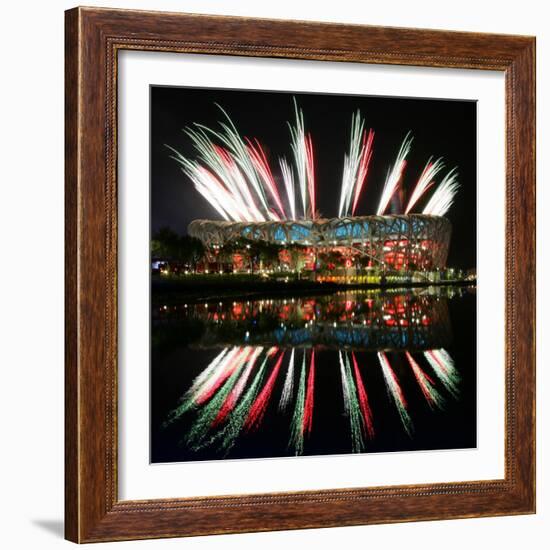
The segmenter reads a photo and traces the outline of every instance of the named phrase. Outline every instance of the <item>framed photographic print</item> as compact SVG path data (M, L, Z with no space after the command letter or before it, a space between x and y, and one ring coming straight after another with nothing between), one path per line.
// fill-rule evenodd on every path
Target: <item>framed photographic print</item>
M66 12L66 537L75 543L530 513L535 511L534 414L535 376L535 283L534 38L527 37L100 9L78 8Z

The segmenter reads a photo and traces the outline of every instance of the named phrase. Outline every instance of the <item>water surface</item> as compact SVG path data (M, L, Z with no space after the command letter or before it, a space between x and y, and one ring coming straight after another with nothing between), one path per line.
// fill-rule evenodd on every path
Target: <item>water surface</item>
M476 446L476 290L459 287L433 287L418 289L351 291L312 296L294 295L203 297L186 300L184 294L174 303L163 303L156 297L152 312L151 394L151 462L159 462L446 449L469 448Z

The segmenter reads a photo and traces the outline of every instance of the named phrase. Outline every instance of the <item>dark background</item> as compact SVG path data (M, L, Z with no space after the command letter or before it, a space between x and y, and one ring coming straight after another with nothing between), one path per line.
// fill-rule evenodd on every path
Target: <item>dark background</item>
M375 131L374 152L356 215L375 214L388 167L392 165L404 137L409 130L414 134L414 139L403 181L406 191L412 189L429 157L444 157L447 171L457 165L461 187L447 216L453 224L453 230L448 265L460 268L473 268L476 263L476 102L468 101L400 98L281 92L240 91L234 90L151 86L151 228L153 233L163 226L168 226L180 234L186 234L188 224L194 219L220 219L219 215L195 189L192 183L174 161L165 145L170 145L189 158L196 158L196 153L182 129L196 122L215 128L223 116L214 103L219 103L230 115L241 135L259 139L267 153L275 178L279 176L278 157L283 155L291 162L290 136L287 121L294 123L293 95L304 112L306 132L312 133L317 187L317 207L323 217L337 217L344 155L348 149L352 113L360 109L368 127Z

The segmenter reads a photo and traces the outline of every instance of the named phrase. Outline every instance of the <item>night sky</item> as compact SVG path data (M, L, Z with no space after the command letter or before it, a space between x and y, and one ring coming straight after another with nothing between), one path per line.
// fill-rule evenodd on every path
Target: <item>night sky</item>
M368 126L375 131L373 156L356 215L366 215L375 213L388 168L392 165L404 137L409 130L414 134L414 139L403 181L406 192L412 189L429 157L443 157L448 171L457 165L461 187L447 216L454 225L448 265L466 269L476 266L476 102L468 101L299 93L151 86L151 229L153 233L166 225L181 234L186 234L188 224L195 219L222 219L219 215L194 188L191 182L172 158L165 144L170 145L188 158L195 159L197 154L182 129L196 122L215 128L223 116L214 103L219 103L229 114L242 136L259 139L266 152L275 177L279 176L278 157L283 155L291 162L290 136L287 121L294 123L293 95L304 112L305 130L311 134L313 139L317 188L317 208L325 218L337 216L344 155L349 147L349 137L352 114L359 108Z

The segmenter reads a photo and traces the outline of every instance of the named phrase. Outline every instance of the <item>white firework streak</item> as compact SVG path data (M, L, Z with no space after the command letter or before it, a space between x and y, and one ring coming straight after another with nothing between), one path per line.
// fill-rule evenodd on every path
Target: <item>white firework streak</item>
M244 388L252 370L258 358L262 352L264 348L258 346L249 358L247 362L246 366L241 376L232 391L231 396L232 399L237 400L241 394Z
M382 370L387 389L395 404L404 428L407 434L411 437L413 427L412 422L407 410L407 404L401 388L394 372L385 353L383 352L378 352L377 354Z
M171 156L181 165L182 169L188 176L194 184L198 192L227 220L246 221L251 220L266 221L255 206L246 185L242 185L245 181L234 162L226 151L211 144L203 147L202 142L204 138L197 132L188 129L187 133L192 138L201 158L212 169L209 170L197 162L190 161L170 147L175 154ZM236 189L238 184L245 198Z
M304 145L306 153L306 172L308 184L309 202L310 202L311 216L314 220L316 216L316 199L315 176L314 166L313 147L312 139L310 134L307 134Z
M262 181L249 154L249 150L245 141L241 138L235 125L225 110L220 105L216 104L226 118L227 123L221 122L219 123L222 128L223 132L217 132L207 127L199 125L198 126L219 139L229 149L239 166L243 171L248 181L249 181L261 203L262 208L266 212L270 211Z
M440 158L432 162L432 157L430 157L410 197L409 201L405 210L405 214L409 213L413 207L424 194L434 183L435 176L444 168L444 164L442 158Z
M339 351L339 359L340 369L342 384L344 403L344 407L346 415L349 416L351 408L349 396L350 393L349 388L349 384L348 379L346 375L344 362L342 357L342 353L343 352Z
M459 175L454 167L443 179L436 189L423 211L424 214L440 216L444 216L454 202L454 198L460 186L457 180Z
M377 215L383 215L392 197L399 186L406 163L406 157L410 151L413 138L410 131L408 132L404 139L400 148L393 167L389 169L381 196L379 206L377 211Z
M229 348L224 348L204 370L195 378L191 387L187 393L190 394L195 393L206 380L212 375L214 371L222 361L228 352L234 355L238 349L236 346L229 351Z
M209 172L207 178L202 172L202 168L199 164L184 157L178 152L170 146L166 146L175 154L170 156L181 165L183 171L191 180L197 190L216 210L225 220L229 221L230 217L218 201L216 197L216 192L212 193L209 188L210 186L210 181L203 181L203 179L209 180L211 175Z
M205 381L199 388L193 392L195 398L210 392L228 372L232 372L237 368L241 366L248 357L252 347L236 347L231 350L231 352L223 358L218 367Z
M454 362L447 352L443 348L438 350L431 350L423 353L436 375L441 381L445 387L454 398L458 398L460 392L459 390L460 376L455 367Z
M280 158L279 161L282 176L288 200L291 215L293 220L297 219L296 216L296 208L295 185L294 178L292 170L285 158Z
M294 359L295 351L293 347L291 354L288 365L285 380L281 397L279 404L279 411L285 411L289 404L293 394L294 380Z
M291 143L297 175L297 181L300 193L304 218L308 218L308 209L313 218L315 211L314 179L311 137L305 135L303 112L298 107L294 98L294 105L296 121L296 125L288 124L291 136Z
M353 215L366 175L372 152L372 141L374 134L370 129L368 141L366 138L365 122L361 115L359 110L352 116L350 146L349 153L345 155L339 206L339 217L349 215L350 211L351 206Z
M230 125L220 122L223 132L218 132L205 126L195 125L204 132L211 134L221 141L227 148L233 160L245 176L241 177L244 184L240 191L247 196L253 209L258 210L248 188L249 181L255 195L260 199L260 206L266 214L270 211L265 192L258 174L250 157L246 144L238 134L230 120ZM270 216L265 214L261 217L265 219ZM228 116L222 108L222 111L227 118Z
M265 221L265 217L260 213L255 204L248 184L232 155L224 148L214 144L208 137L205 131L201 128L198 130L186 129L186 133L191 139L193 143L204 163L212 169L224 183L233 196L235 200L246 214L253 217L254 221Z
M235 198L236 202L247 210L247 204L246 199L251 200L246 182L237 168L234 160L228 152L221 147L214 144L208 137L204 130L200 129L196 130L189 128L184 131L190 138L197 151L199 152L199 156L203 161L218 177L225 185Z
M231 219L238 221L247 221L251 216L247 207L239 203L229 191L219 182L215 176L202 166L198 165L197 166L194 174L188 173L189 177L194 181L197 191L205 196L210 196L212 205L217 204L220 209L224 210Z
M439 408L443 408L445 401L436 389L434 382L420 367L409 352L407 350L406 356L416 379L423 394L431 409L435 406Z

